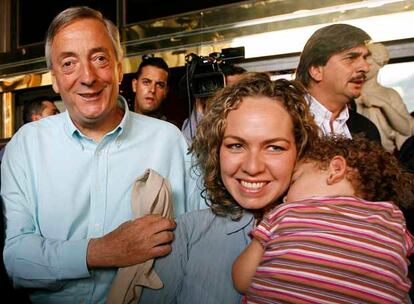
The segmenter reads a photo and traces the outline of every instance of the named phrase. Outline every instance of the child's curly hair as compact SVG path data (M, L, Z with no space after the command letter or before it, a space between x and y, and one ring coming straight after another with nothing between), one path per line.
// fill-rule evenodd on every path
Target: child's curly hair
M413 175L403 171L399 162L394 155L386 151L377 143L357 135L353 139L349 139L342 136L333 136L335 137L324 136L320 137L311 148L306 150L301 160L305 162L307 161L316 162L321 169L326 169L333 157L339 155L346 159L348 170L346 177L354 187L356 195L364 199L372 201L392 201L399 206L406 207L410 202L409 194L413 186Z

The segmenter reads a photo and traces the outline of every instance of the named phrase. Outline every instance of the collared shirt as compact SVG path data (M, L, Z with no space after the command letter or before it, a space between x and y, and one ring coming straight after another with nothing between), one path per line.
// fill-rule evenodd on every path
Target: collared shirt
M125 112L122 122L98 143L83 135L75 126L66 112L25 125L16 133L7 145L1 168L2 196L5 207L6 225L5 264L15 286L31 288L31 300L35 303L103 303L115 274L115 269L96 269L89 271L86 262L87 247L89 239L103 236L133 217L131 209L131 192L134 181L148 168L152 168L170 181L172 187L175 215L198 208L199 193L195 187L195 182L190 177L190 157L187 153L187 144L179 129L169 123L128 111L125 100L120 99Z
M250 241L249 232L253 229L254 218L251 213L245 212L244 216L238 221L233 221L228 217L215 216L210 209L206 209L185 214L177 218L177 226L171 254L165 257L156 259L155 270L164 284L163 289L155 290L144 288L141 297L141 304L153 304L176 303L185 304L189 303L206 304L214 303L239 304L242 296L233 287L231 272L233 262Z
M332 116L332 113L312 96L308 93L305 97L309 104L311 113L314 117L315 121L323 135L334 135L332 134L342 135L348 138L352 138L350 131L346 123L349 118L349 112L346 106L344 108L340 113L338 117L332 122L332 130L330 124Z
M188 144L191 145L196 133L196 129L199 123L203 118L204 117L203 113L197 112L194 108L189 118L185 119L182 126L182 132L187 141Z

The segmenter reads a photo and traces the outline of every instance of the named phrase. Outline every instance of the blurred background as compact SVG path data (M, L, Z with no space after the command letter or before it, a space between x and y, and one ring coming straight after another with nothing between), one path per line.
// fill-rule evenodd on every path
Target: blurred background
M193 53L199 56L207 56L231 48L244 48L236 63L248 71L261 71L271 73L273 78L293 76L303 44L317 28L333 23L346 23L358 26L370 34L374 41L384 43L390 54L391 60L380 72L379 79L382 84L396 89L402 97L409 111L414 111L414 0L408 0L346 0L317 0L208 1L119 0L47 1L15 0L0 0L0 140L10 138L22 124L21 110L25 102L37 96L50 96L58 99L51 87L51 80L44 60L44 36L48 26L55 15L65 8L77 5L86 5L99 10L120 28L125 55L123 66L125 76L120 88L130 107L134 107L131 80L143 56L150 55L163 58L171 68L170 90L162 111L179 126L188 114L188 99L180 84L186 73L186 55ZM58 101L57 106L64 112L64 105Z

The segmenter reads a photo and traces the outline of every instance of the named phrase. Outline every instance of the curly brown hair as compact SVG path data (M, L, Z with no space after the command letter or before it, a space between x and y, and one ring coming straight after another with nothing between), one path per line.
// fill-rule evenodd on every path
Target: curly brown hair
M311 114L307 103L303 97L305 93L303 86L298 82L283 79L272 81L267 73L247 73L245 77L234 85L221 90L207 102L205 116L197 128L196 135L190 150L196 157L196 167L201 170L206 197L204 197L214 213L221 216L229 216L236 221L243 216L243 209L233 198L224 186L220 173L219 153L226 125L226 119L230 111L237 109L244 98L257 96L270 98L281 103L290 115L293 123L293 131L299 158L318 135L318 129Z
M364 199L372 201L392 201L399 206L407 206L407 190L411 189L413 180L413 175L403 171L397 158L392 154L383 149L381 145L362 136L354 136L353 140L338 135L333 137L323 136L316 140L311 148L307 149L303 155L301 160L305 162L316 162L319 168L323 169L327 169L332 158L339 155L345 158L348 168L346 177L351 183L355 191L355 195Z

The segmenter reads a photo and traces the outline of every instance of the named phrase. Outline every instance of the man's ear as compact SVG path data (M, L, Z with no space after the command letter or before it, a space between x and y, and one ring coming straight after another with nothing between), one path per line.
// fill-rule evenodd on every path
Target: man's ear
M52 83L52 87L55 93L59 93L59 89L57 83L55 75L52 69L51 72L51 77Z
M309 73L312 79L316 82L320 82L323 78L323 66L311 66L309 69Z
M120 85L123 79L123 75L122 62L119 62L117 65L118 73L118 77L119 85Z
M327 185L332 185L346 178L347 167L347 163L345 158L342 156L337 155L332 158L329 164L328 171Z
M133 78L132 81L132 89L135 94L136 92L136 87L138 80L135 78Z

